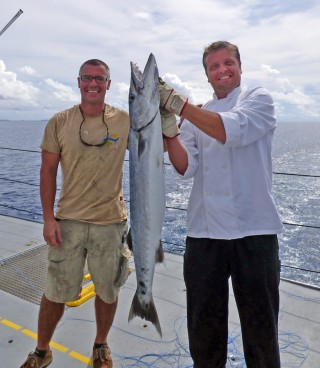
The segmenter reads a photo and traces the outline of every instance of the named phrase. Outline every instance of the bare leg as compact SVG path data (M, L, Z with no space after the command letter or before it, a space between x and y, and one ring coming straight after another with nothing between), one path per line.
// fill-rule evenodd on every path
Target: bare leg
M56 303L49 300L43 295L41 302L39 314L38 325L38 337L37 348L40 350L48 350L50 341L51 341L54 331L64 312L64 307L65 307L64 303Z
M95 343L100 344L107 344L107 337L112 325L117 307L118 300L111 304L106 303L96 294L95 302L96 320L97 330L97 334L95 339Z

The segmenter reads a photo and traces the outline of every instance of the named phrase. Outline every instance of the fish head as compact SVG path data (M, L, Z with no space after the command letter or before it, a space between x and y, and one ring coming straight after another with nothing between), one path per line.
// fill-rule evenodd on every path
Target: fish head
M131 80L129 94L129 109L131 130L140 131L152 122L159 111L160 98L158 88L159 73L154 55L151 53L149 57L144 70L143 73L135 63L131 62Z

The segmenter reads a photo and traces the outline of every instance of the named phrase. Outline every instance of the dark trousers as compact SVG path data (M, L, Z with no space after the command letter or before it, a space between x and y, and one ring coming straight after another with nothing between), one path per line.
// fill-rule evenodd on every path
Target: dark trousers
M280 267L277 235L261 235L232 240L225 240L188 237L186 241L186 250L184 256L184 276L187 293L187 317L190 351L195 368L225 368L227 360L228 326L228 297L229 293L228 280L231 276L233 289L240 319L244 352L247 368L280 368L280 358L278 340L279 286L280 278Z

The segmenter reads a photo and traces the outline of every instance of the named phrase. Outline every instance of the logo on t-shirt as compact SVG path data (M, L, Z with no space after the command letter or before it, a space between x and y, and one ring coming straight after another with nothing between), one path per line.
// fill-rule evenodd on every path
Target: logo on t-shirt
M111 136L107 136L104 140L105 144L109 146L115 143L119 140L119 138L117 134L112 134Z

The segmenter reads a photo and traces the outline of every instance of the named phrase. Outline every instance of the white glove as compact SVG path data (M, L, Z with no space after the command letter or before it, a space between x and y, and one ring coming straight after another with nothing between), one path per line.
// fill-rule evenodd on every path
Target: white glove
M180 131L178 127L175 115L173 112L170 112L160 107L160 112L162 128L162 132L164 136L168 138L172 138L180 134Z
M169 111L176 114L176 115L181 116L183 110L187 104L188 102L188 98L182 95L177 92L165 82L160 78L159 77L158 90L159 88L160 98L160 106Z

